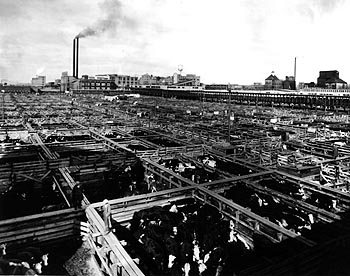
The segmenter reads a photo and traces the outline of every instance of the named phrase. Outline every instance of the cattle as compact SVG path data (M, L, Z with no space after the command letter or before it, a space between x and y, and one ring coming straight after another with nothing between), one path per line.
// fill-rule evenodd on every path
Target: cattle
M232 262L230 254L234 252L236 261L247 254L251 250L246 239L235 230L235 224L227 219L215 208L209 205L191 200L182 200L166 206L157 206L135 212L132 219L127 227L116 226L116 234L119 239L123 239L123 245L131 251L132 258L137 258L141 269L147 271L147 275L218 275L225 270L225 266L230 267L229 263ZM149 258L146 258L135 252L146 252ZM232 271L239 266L239 262L236 262L236 267L233 269L226 268L226 271ZM137 245L138 249L130 248L130 244Z
M269 188L290 196L298 200L300 200L330 212L339 212L342 210L337 206L338 200L324 194L307 192L305 188L302 184L288 183L286 177L284 176L276 179L264 179L259 181L259 185Z
M1 245L0 264L0 275L38 275L42 274L42 266L48 266L48 254L43 254L39 248L35 247L27 247L15 253L15 257L8 256L6 250L6 245Z
M150 192L150 190L147 185L146 180L145 169L141 161L137 160L131 165L126 164L122 164L118 166L111 164L110 169L103 172L101 176L101 182L94 185L85 185L85 182L82 181L81 176L79 179L79 174L75 175L74 178L77 182L81 181L84 188L84 193L90 202L97 202L102 201L105 199L113 199L142 194ZM97 184L99 188L96 187Z
M260 193L244 185L244 183L237 183L223 193L223 196L242 206L248 208L253 212L261 216L266 218L282 227L292 231L300 235L302 228L310 228L313 222L313 217L296 207L292 207L282 202L277 198L273 196Z
M176 159L166 160L160 160L159 163L165 167L175 172L183 177L188 179L198 184L214 181L213 180L219 179L219 175L217 172L202 168L196 167L195 163L191 162L187 162L179 161L181 160L174 158ZM208 158L207 162L212 162ZM215 166L211 163L209 163L213 166Z
M306 200L307 203L311 204L328 211L339 211L336 206L336 200L334 200L330 197L325 195L319 194L320 195L315 194L311 194L311 196L307 199Z
M72 204L75 209L78 209L82 207L83 193L83 187L81 183L77 182L74 186L72 190Z
M0 275L37 275L35 271L28 266L30 265L21 262L20 260L5 260L0 258Z

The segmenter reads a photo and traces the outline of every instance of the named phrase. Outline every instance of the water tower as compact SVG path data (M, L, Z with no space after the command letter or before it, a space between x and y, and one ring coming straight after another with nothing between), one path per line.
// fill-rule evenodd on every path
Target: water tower
M180 76L183 70L183 65L179 64L181 65L178 65L178 69Z

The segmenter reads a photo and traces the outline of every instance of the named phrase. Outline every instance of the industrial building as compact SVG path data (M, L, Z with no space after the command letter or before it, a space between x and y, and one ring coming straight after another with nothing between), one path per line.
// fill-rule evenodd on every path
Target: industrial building
M182 75L178 73L174 73L173 76L173 83L174 85L189 86L200 86L200 76L194 75L196 74L190 74Z
M95 78L88 77L88 75L83 75L82 78L77 81L78 85L78 89L91 90L113 90L117 88L117 86L114 81L114 80L105 78L100 76L101 77L96 76Z
M265 80L265 89L270 89L274 90L278 89L282 89L282 80L278 79L278 77L272 72Z
M339 72L336 70L332 70L330 71L321 71L319 72L319 76L317 80L317 87L325 88L338 89L346 88L347 87L347 83L341 79L339 77Z
M77 80L74 76L70 76L69 77L68 72L64 71L66 72L62 72L60 83L60 91L62 92L69 91L73 89L77 86L76 82Z
M33 77L31 81L31 85L37 87L44 87L46 83L46 76L35 76L37 77Z
M296 90L296 82L294 76L286 76L285 80L282 83L282 85L283 89L292 90Z
M145 74L144 74L139 78L138 83L140 85L171 85L175 82L173 82L173 77L171 76L166 77L156 76L151 75L147 73Z
M111 74L110 77L111 80L114 81L114 82L118 88L125 88L134 87L138 85L138 77L134 76L126 75L115 74Z

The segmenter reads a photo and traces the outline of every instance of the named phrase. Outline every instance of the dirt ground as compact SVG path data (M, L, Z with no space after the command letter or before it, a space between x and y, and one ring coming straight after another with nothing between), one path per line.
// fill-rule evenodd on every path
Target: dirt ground
M92 251L89 247L87 242L84 242L81 246L70 259L69 259L64 263L64 267L69 275L72 276L103 276L102 272L100 271L98 266L95 260L94 260Z

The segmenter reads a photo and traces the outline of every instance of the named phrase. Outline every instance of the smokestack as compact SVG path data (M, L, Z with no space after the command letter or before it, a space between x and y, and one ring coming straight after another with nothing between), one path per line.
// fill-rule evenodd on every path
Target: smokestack
M74 77L79 78L78 70L79 64L79 37L76 37L76 76Z
M294 69L294 80L296 84L296 65L297 59L295 56Z
M74 37L73 44L73 74L72 74L74 78L75 76L75 58L76 60L75 56L76 46L75 42L75 38Z

